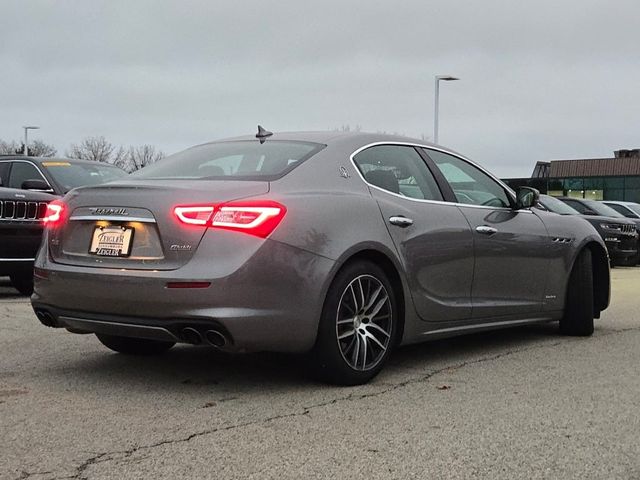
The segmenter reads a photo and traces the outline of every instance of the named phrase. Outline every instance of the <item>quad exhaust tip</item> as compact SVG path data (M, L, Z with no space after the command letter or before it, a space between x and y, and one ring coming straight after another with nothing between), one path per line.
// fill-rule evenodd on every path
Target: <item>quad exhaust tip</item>
M208 343L216 347L221 348L225 346L227 342L226 338L223 334L216 330L209 330L205 332L205 338Z
M55 327L56 323L55 319L52 314L44 310L38 310L35 312L37 317L43 325L51 327Z
M194 345L198 345L202 343L203 339L199 331L191 327L187 327L182 329L181 333L183 338L186 342Z

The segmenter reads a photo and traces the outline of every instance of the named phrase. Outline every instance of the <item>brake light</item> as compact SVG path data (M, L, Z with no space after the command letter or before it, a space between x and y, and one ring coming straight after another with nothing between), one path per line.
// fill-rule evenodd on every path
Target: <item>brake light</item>
M212 227L241 231L264 238L266 238L278 225L286 213L286 208L282 205L276 202L270 201L254 201L252 202L235 202L223 205L215 211L211 224Z
M42 222L47 226L52 227L58 225L61 221L63 217L64 205L61 201L56 200L47 204L45 215L42 219Z
M198 225L231 230L240 231L264 238L271 234L284 217L286 213L286 208L277 202L266 200L262 201L250 201L232 202L215 206L182 206L174 208L174 212L178 219L185 224Z
M195 225L207 225L215 208L214 206L180 206L174 208L174 212L180 221L186 224Z

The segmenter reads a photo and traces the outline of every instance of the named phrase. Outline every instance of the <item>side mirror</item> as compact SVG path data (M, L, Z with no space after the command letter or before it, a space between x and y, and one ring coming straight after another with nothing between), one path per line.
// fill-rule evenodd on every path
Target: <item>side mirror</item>
M594 216L598 214L594 211L590 209L585 209L583 212L584 215L589 215Z
M539 197L539 191L536 189L528 187L519 187L516 193L516 209L523 209L530 208L538 203Z
M21 188L24 190L47 191L48 192L52 190L48 183L41 179L30 179L22 182Z

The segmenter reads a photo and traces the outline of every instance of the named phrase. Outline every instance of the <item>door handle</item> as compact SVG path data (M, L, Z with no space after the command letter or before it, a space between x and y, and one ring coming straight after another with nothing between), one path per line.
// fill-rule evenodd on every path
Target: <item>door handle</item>
M405 228L412 225L413 223L413 219L402 216L392 216L389 218L389 222L394 225L404 228Z
M486 235L492 235L498 232L498 230L492 227L490 227L485 225L481 225L476 227L476 232Z

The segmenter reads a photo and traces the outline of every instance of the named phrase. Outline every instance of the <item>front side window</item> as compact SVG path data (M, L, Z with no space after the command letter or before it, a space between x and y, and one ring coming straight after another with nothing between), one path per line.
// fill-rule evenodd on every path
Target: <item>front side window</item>
M495 207L502 207L507 208L511 206L511 202L504 188L490 176L471 164L457 157L434 150L426 149L426 153L435 163L451 187L456 197L458 203Z
M442 195L434 178L424 161L413 147L409 146L389 145L382 145L369 148L360 152L354 156L354 161L362 175L368 183L395 194L415 199L432 200L443 200Z
M10 164L9 162L0 162L0 186L8 187L8 182L9 181L8 176Z
M43 180L43 176L35 166L27 162L16 162L18 161L12 163L10 174L9 182L8 186L11 188L21 189L24 182L28 180Z
M268 140L263 143L257 141L234 141L206 144L191 148L165 158L132 174L133 177L164 179L208 179L259 180L272 180L281 177L322 149L324 145L315 143L303 142Z

